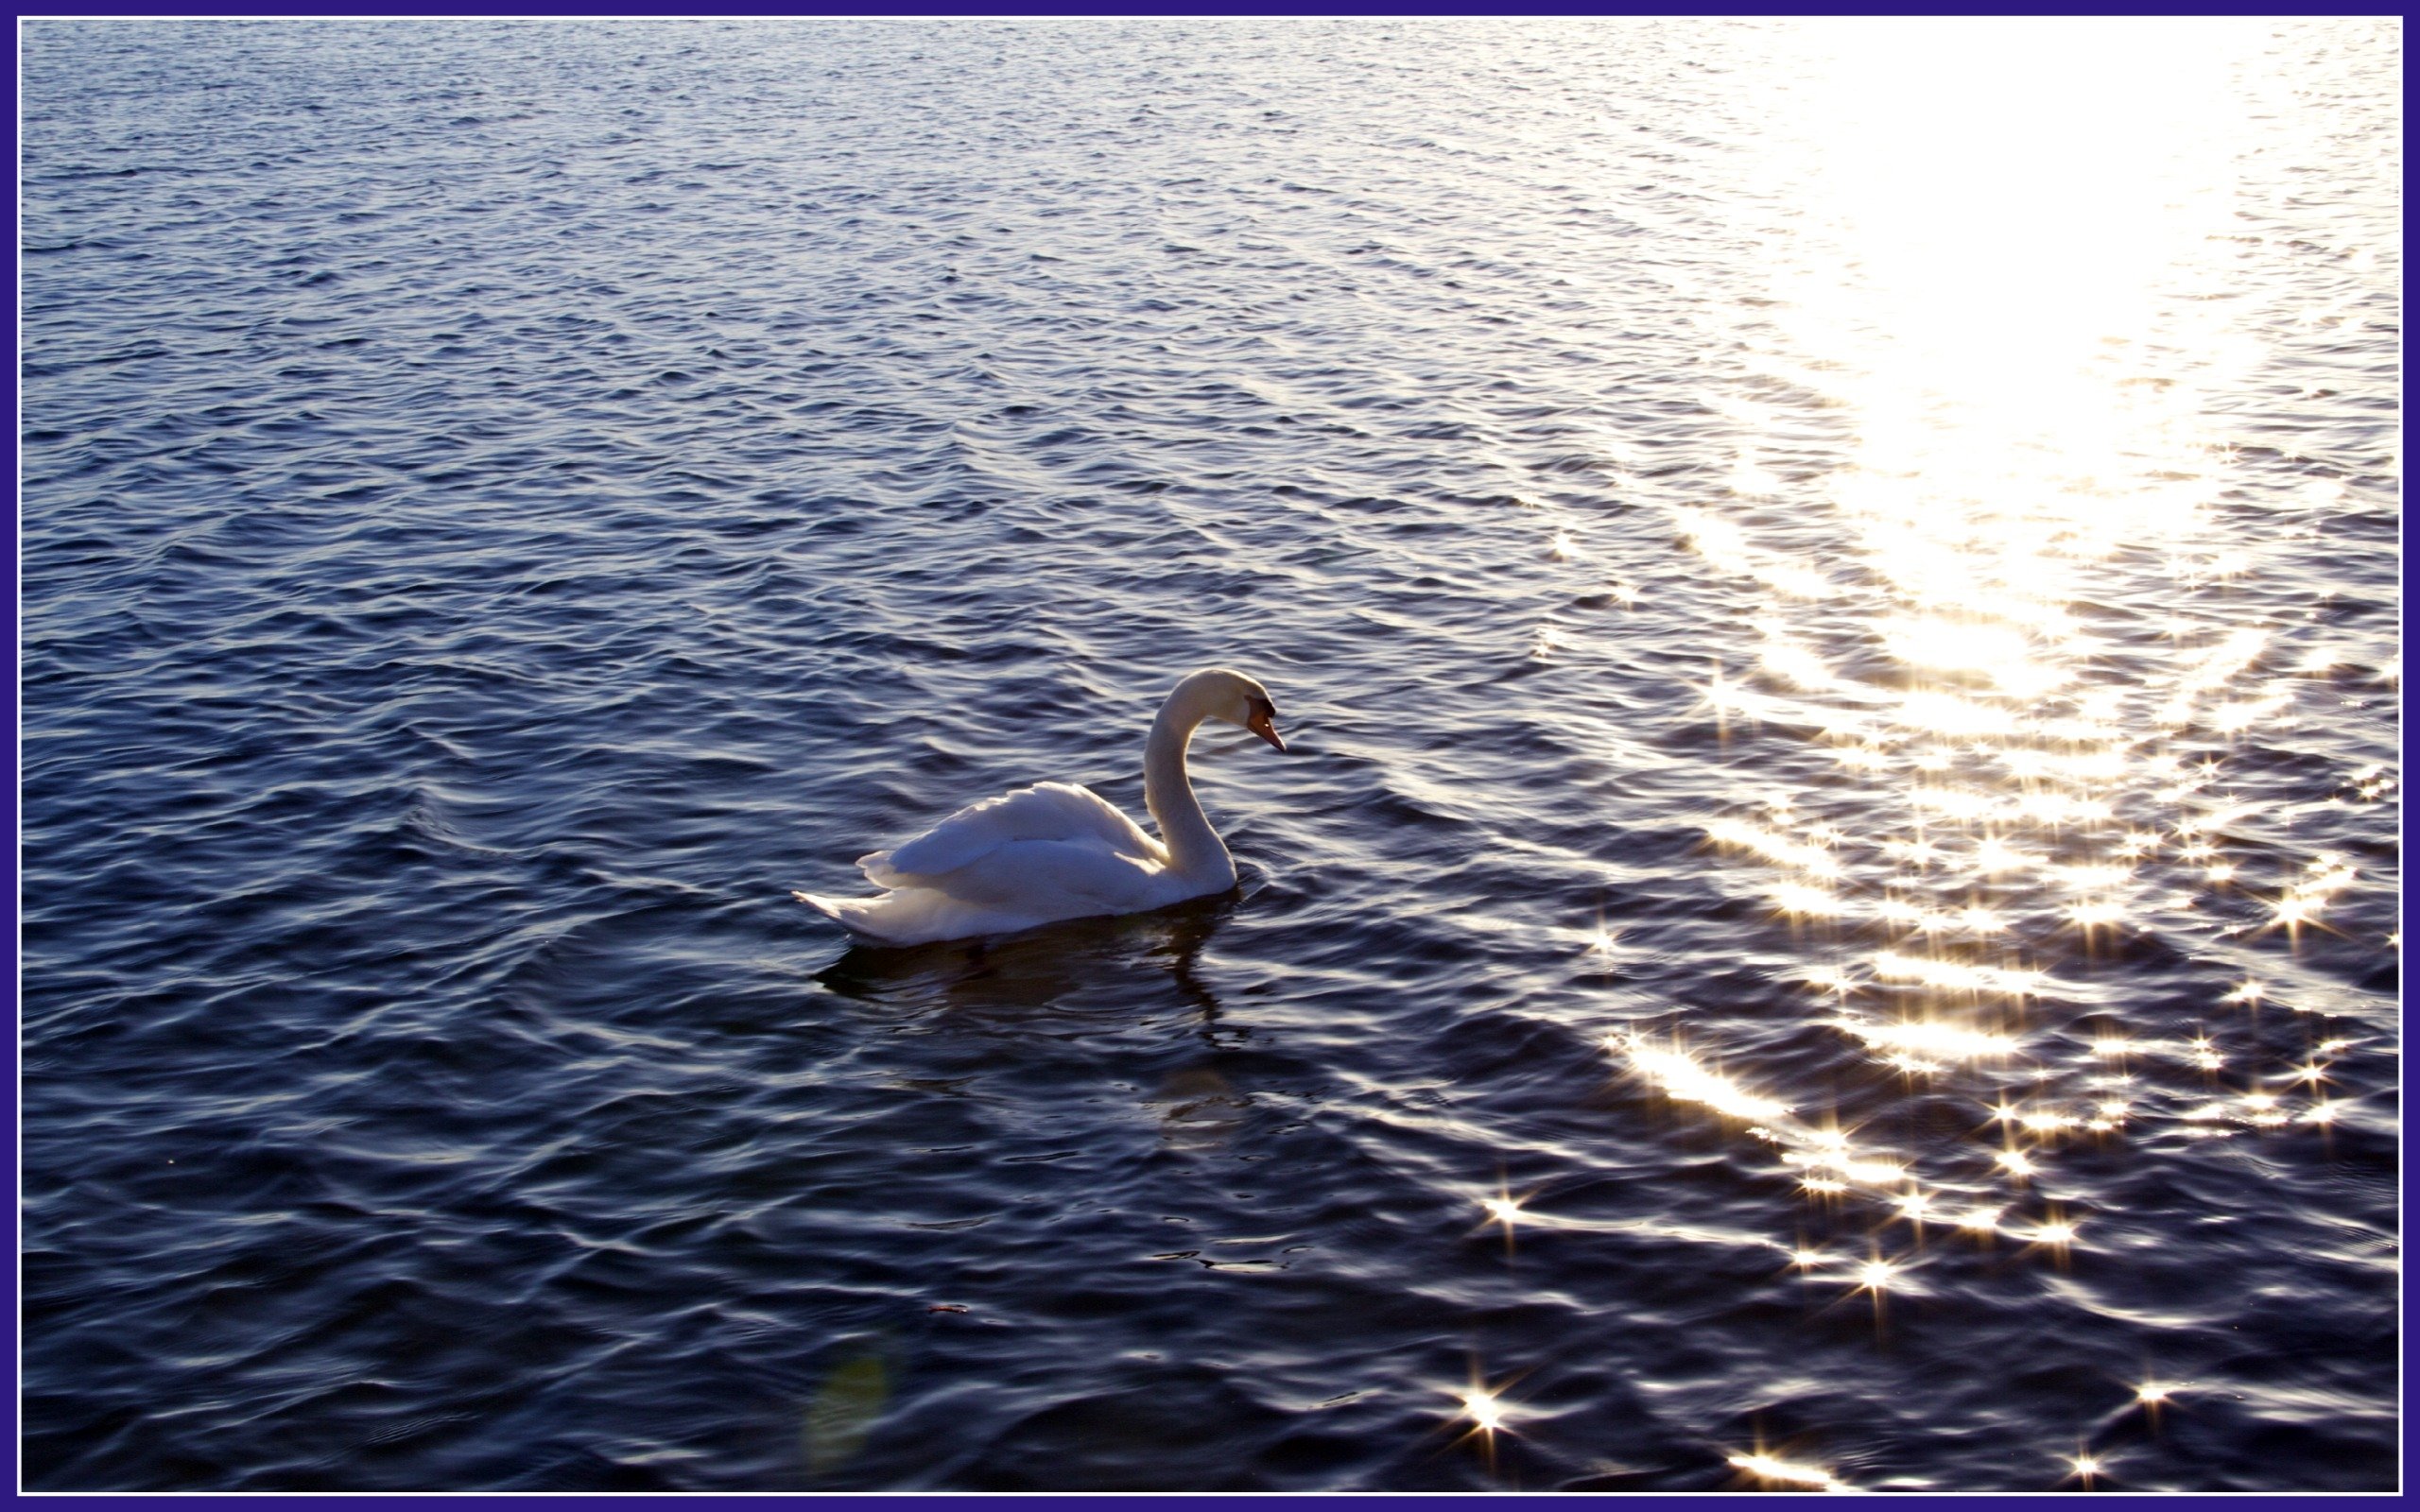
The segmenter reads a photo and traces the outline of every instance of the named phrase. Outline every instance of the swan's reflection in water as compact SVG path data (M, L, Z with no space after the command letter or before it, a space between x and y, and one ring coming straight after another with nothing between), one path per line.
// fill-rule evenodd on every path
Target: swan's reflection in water
M1092 1025L1106 1035L1156 1024L1190 1026L1213 1054L1236 1036L1219 1031L1220 1005L1200 971L1201 952L1246 897L1242 888L1148 914L1072 920L1006 938L898 948L858 944L814 979L836 993L907 1021L936 1015L945 1030L1080 1036ZM1206 1155L1226 1146L1245 1122L1253 1101L1208 1058L1167 1070L1144 1089L1143 1106L1158 1119L1166 1148Z
M1244 899L1242 888L1146 914L1070 920L1009 937L904 947L858 943L813 979L843 997L907 1016L940 1009L968 1021L1043 1014L1085 1014L1110 1008L1157 1005L1136 996L1156 985L1191 1009L1204 1028L1217 1022L1220 1005L1199 973L1199 957L1210 938Z

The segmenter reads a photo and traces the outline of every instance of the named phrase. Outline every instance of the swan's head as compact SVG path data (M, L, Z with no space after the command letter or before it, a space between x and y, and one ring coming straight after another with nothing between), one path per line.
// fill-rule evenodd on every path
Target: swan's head
M1180 685L1179 693L1201 712L1201 717L1218 719L1251 730L1281 752L1288 748L1274 726L1275 707L1267 690L1256 679L1221 668L1193 674Z

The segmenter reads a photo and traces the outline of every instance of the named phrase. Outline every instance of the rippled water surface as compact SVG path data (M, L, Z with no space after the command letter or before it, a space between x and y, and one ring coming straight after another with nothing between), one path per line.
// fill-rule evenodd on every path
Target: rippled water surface
M2401 155L2399 22L2052 29L1766 25L29 25L23 43L23 1465L35 1488L2371 1488L2395 1483ZM1270 685L1294 752L1205 732L1196 778L1245 875L1233 896L988 944L857 951L788 890L851 891L856 858L1005 786L1076 780L1139 813L1142 733L1177 676L1224 662Z

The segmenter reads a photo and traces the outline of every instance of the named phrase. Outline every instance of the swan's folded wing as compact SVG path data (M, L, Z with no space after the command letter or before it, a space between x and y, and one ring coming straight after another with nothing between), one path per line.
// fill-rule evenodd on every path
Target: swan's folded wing
M928 833L888 852L878 852L860 860L870 878L881 885L899 886L917 877L939 877L964 868L1002 846L1016 841L1079 841L1098 844L1116 853L1157 864L1165 863L1165 850L1119 810L1088 789L1065 783L1043 782L973 804L941 822Z
M916 885L894 889L891 895L930 893L1023 919L1028 924L1088 915L1139 911L1165 903L1167 873L1134 856L1114 850L1092 836L1070 839L1022 839L1006 841L962 866Z

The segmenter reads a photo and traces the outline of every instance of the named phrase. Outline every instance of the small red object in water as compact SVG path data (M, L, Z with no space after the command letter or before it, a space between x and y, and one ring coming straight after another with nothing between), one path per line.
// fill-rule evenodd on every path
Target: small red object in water
M927 1307L928 1313L949 1313L963 1314L969 1311L967 1306L957 1304L932 1304Z

